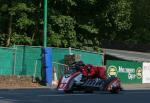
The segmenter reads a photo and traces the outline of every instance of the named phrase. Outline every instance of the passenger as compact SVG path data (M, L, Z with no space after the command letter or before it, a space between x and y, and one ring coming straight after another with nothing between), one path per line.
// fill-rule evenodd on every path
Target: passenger
M82 66L80 68L82 72L84 77L91 78L95 78L106 79L106 70L104 66L98 67L94 66L90 64L86 64L88 65Z
M102 79L106 79L106 68L103 66L99 66L101 67L97 67L98 75L98 77Z

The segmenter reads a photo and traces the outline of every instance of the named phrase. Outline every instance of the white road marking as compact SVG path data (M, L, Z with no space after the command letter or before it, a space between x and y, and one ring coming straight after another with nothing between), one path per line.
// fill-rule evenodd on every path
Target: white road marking
M7 93L2 92L4 93L0 93L1 95L5 95L3 94L8 95L17 95L26 94L24 93L14 93L16 92L12 93L6 92Z
M92 95L90 96L95 95L97 94L57 94L55 95L38 95L41 97L49 97L47 96L52 97L58 97L61 96L59 97L64 96L83 96Z
M150 91L136 91L132 92L127 92L127 94L142 94L140 93L145 94L150 94Z
M26 100L16 99L4 99L5 101L18 102L26 102L24 101L31 102L38 102L39 100L32 99L30 100L31 99Z

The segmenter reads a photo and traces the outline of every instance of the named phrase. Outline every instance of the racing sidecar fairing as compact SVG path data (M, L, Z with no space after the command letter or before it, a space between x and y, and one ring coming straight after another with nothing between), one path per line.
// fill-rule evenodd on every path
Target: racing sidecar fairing
M105 78L107 79L95 78L83 79L84 77L83 78L83 73L80 71L74 68L73 69L69 69L61 78L59 82L58 87L57 86L58 91L63 91L67 93L70 92L70 93L74 91L83 91L87 92L100 91L106 91L112 93L119 93L120 89L121 91L121 86L119 78L115 77Z
M57 89L59 90L57 91L63 91L67 93L75 91L79 91L92 92L96 90L97 92L97 90L101 91L99 90L103 91L107 91L111 93L119 93L120 89L121 89L120 84L120 80L118 78L114 77L109 78L105 80L104 80L97 78L93 79L89 79L85 81L80 80L82 79L82 73L78 72L75 73L71 75L67 74L66 74L62 77L60 81Z

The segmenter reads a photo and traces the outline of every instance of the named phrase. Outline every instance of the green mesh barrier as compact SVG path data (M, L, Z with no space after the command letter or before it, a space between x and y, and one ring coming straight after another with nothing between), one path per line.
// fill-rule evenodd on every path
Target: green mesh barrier
M79 54L81 58L82 61L86 64L91 64L99 66L103 65L103 54L94 53L92 52L84 51L76 49L72 49L71 52L73 54ZM53 62L62 63L64 64L64 57L65 55L69 55L69 49L67 48L54 48L52 49L53 55L52 59L53 57Z
M63 65L65 65L64 62L64 57L65 55L69 55L69 49L67 48L53 48L52 51L52 59L54 63L53 64L53 65L56 69L58 79L60 79L60 78L64 73L65 68L66 70L66 66ZM72 54L76 54L80 55L82 61L86 64L92 64L98 66L104 65L103 64L103 54L94 53L92 52L84 51L76 49L72 49L71 52Z
M13 66L14 62L14 54L13 56L14 52L14 49L8 48L0 48L0 75L12 75L14 71L14 64Z
M26 75L30 76L41 77L42 65L42 47L26 46L16 46L12 48L0 48L0 75ZM67 48L52 48L52 56L53 66L54 68L55 66L58 78L58 79L63 75L64 71L66 68L66 66L64 66L64 59L65 55L69 55L69 49ZM80 55L82 61L86 64L91 64L99 66L99 65L103 65L103 55L101 54L85 51L80 50L76 49L72 49L71 52L72 54L76 54Z
M41 70L42 66L41 62L42 58L42 52L41 47L37 47L25 46L17 46L16 49L17 47L16 54L16 75L28 75L30 76L41 77Z

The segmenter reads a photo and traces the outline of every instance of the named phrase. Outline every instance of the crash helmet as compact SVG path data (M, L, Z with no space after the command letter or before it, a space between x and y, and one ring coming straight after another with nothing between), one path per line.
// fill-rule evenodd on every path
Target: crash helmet
M87 71L90 72L91 68L90 66L87 66Z

